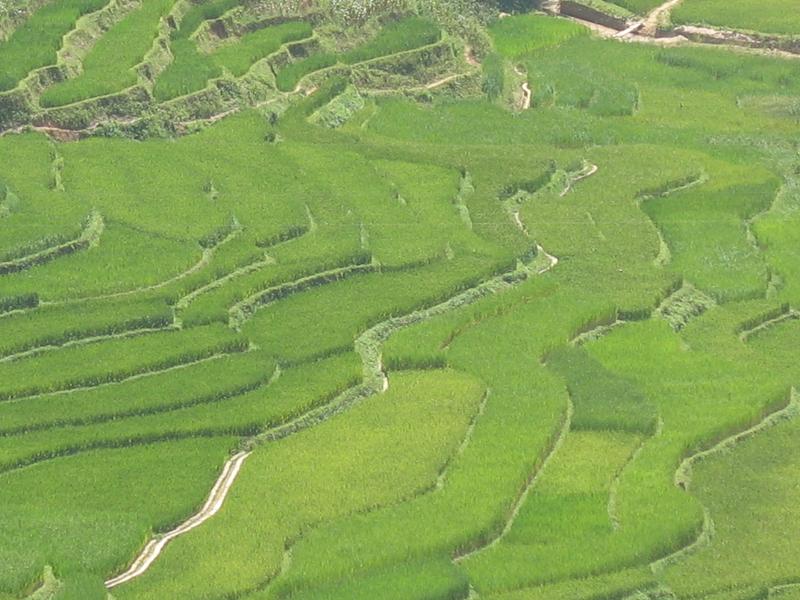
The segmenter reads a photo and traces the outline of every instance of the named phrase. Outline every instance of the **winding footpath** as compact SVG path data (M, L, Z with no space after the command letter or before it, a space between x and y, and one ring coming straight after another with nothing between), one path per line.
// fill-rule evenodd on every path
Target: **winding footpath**
M245 461L250 456L251 452L240 452L226 462L220 475L212 489L206 502L200 511L169 532L150 541L126 571L106 581L105 586L110 589L132 580L146 571L158 557L169 542L199 526L212 517L222 508L223 504Z
M220 475L201 510L174 529L151 540L134 560L126 571L106 581L105 585L109 589L128 582L145 573L155 561L169 542L199 526L212 517L220 510L242 466L255 448L262 444L279 440L323 422L345 411L367 397L386 392L389 388L389 380L383 367L382 345L396 331L471 304L485 297L511 288L526 280L531 276L545 273L558 264L558 259L545 251L541 246L537 246L537 260L519 265L513 270L503 273L459 293L436 305L383 321L362 333L355 341L355 349L362 361L364 378L362 383L345 391L329 403L311 410L294 420L256 435L242 444L243 450L226 462ZM523 500L518 499L515 505L515 513Z

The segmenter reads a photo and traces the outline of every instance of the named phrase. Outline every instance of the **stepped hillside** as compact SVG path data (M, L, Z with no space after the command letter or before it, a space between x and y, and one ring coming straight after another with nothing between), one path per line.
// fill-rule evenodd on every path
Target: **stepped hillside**
M788 0L565 0L548 2L469 0L0 0L0 600L790 600L800 597L800 396L800 153L800 25Z

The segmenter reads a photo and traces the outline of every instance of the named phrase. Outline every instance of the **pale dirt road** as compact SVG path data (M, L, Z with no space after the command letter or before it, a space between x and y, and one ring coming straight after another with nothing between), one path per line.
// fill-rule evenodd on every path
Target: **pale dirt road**
M109 589L130 581L142 574L150 567L169 542L178 537L197 527L215 515L221 508L231 487L236 479L242 465L251 453L247 452L240 452L226 462L220 475L210 493L206 502L200 511L169 532L150 541L125 572L106 581L105 585Z

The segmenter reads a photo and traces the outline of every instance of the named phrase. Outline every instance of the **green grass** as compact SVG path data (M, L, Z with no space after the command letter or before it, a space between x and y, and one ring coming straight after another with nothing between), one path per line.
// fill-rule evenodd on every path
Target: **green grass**
M90 98L107 95L121 91L136 84L139 78L133 68L141 62L152 45L162 18L167 14L174 4L176 0L143 0L142 6L134 10L102 36L82 61L82 73L77 77L50 87L42 95L40 99L41 104L46 107L66 105Z
M41 575L43 564L50 564L67 586L87 587L94 593L98 590L105 574L125 563L132 552L137 550L143 536L169 527L190 514L194 507L201 504L233 440L229 437L164 443L130 449L96 451L82 455L54 460L20 471L0 475L2 483L2 558L6 565L0 578L0 590L12 592L22 584L31 584ZM164 500L153 501L165 492ZM89 582L80 580L88 576Z
M793 483L797 469L796 451L798 424L794 421L786 423L746 441L727 453L715 456L697 465L693 478L693 491L714 515L716 543L703 549L675 566L664 578L680 594L701 594L732 587L739 589L796 582L797 558L788 545L794 534L792 530L796 521L792 516L797 509L797 488ZM769 560L776 555L785 557L780 561ZM776 598L790 598L794 596L775 594Z
M106 4L108 0L65 0L61 2L47 4L28 17L4 42L0 42L0 91L5 91L13 88L32 70L56 63L56 51L61 47L62 37L70 31L81 16L100 9Z
M558 45L574 37L588 34L588 30L582 26L565 19L555 19L541 15L530 14L514 16L497 20L490 28L495 47L500 54L509 59L514 60L542 48Z
M339 63L350 65L414 49L437 42L441 37L441 30L430 20L418 17L410 17L390 24L384 27L371 39L351 50L340 53L322 52L313 54L306 58L289 64L278 71L276 81L278 89L285 92L293 90L304 76Z
M118 598L161 598L166 596L203 594L211 577L215 589L230 591L257 585L266 577L280 569L285 543L291 543L307 524L369 510L426 492L458 445L483 393L482 387L473 379L453 372L397 374L387 395L366 400L347 413L307 432L258 450L243 469L240 483L230 501L212 525L176 542L169 548L162 561L143 578L114 592ZM261 505L266 494L282 499L268 518L251 524L246 516ZM222 540L239 541L228 547L236 554L225 570L214 569L216 550ZM181 569L187 576L177 581L171 574L174 568ZM258 527L257 535L242 537L239 532ZM344 435L347 444L340 443Z
M0 279L0 356L51 345L0 366L0 491L14 502L0 502L1 598L30 594L49 563L64 583L64 598L103 599L102 580L126 566L153 531L185 518L202 501L229 450L296 419L309 427L257 445L217 516L170 544L145 576L113 592L116 598L360 599L456 600L473 590L491 600L626 598L659 587L676 599L751 600L794 575L795 422L786 422L697 464L687 487L680 462L782 408L800 376L796 358L800 320L769 321L798 307L796 124L791 99L800 93L800 67L793 61L710 48L626 44L593 38L564 21L521 15L492 24L495 70L525 69L535 99L530 111L513 111L470 86L476 97L378 97L337 130L320 127L308 118L348 87L346 77L331 79L308 97L281 96L277 120L258 110L243 111L190 136L139 141L99 138L59 144L33 133L0 137L0 257L16 259L77 237L88 214L102 214L106 227L94 245ZM342 65L440 39L433 27L415 18L379 30L376 20L345 41L355 52L331 56ZM191 48L191 32L232 5L215 2L194 6L171 42ZM443 302L447 305L364 348L364 331ZM649 565L691 544L702 531L706 509L717 528L709 546L652 570ZM247 38L220 47L246 70L256 55L242 51ZM388 391L356 397L375 377L375 362L388 375ZM314 26L322 48L333 47L336 27L323 21ZM198 66L198 80L174 70L175 85L204 86L208 75ZM91 341L91 336L130 333L143 326L171 327L166 331ZM314 64L299 61L285 75L290 87ZM685 289L703 299L702 310L686 310Z
M645 15L662 4L661 0L608 0L610 4L615 4L631 12L641 15Z
M186 39L196 32L202 23L207 20L212 20L220 17L226 12L234 8L240 4L240 0L212 0L204 3L193 4L183 16L180 22L179 27L172 36L173 40L178 39Z
M789 0L765 0L756 4L743 0L686 0L673 11L672 19L676 24L691 23L755 31L769 34L800 35L800 18L794 9L795 5Z
M183 331L160 332L129 339L119 339L66 348L60 352L49 352L40 355L0 364L4 382L0 388L0 399L7 400L33 395L77 388L122 380L143 373L161 370L217 354L243 351L247 349L246 341L221 327L209 327ZM118 350L123 346L128 349L123 355Z
M153 94L157 100L164 101L203 89L209 80L222 76L225 71L236 77L243 76L255 62L277 51L283 44L309 37L312 33L311 26L307 22L296 21L268 27L246 34L232 43L226 44L208 54L201 52L194 41L178 34L171 42L171 50L175 59L157 79Z
M279 90L286 92L294 90L301 79L306 75L337 64L338 58L336 54L323 52L312 55L306 58L288 65L279 70L276 77L276 84Z
M441 37L441 31L435 23L425 18L412 17L391 23L381 28L377 35L363 44L351 50L342 53L340 59L346 64L354 64L376 58L410 50L437 42Z

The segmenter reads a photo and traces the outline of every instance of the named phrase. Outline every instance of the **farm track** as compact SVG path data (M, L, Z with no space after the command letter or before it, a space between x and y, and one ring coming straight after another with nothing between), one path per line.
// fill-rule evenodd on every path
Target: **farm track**
M492 294L504 291L528 279L531 275L544 273L554 267L559 261L541 249L541 253L548 258L548 266L533 271L528 264L522 263L513 270L494 277L459 293L446 300L426 309L420 309L399 317L392 317L366 330L355 341L355 349L361 358L363 371L363 382L345 391L325 405L315 408L292 420L251 437L241 444L241 463L260 445L277 441L326 421L344 412L365 398L383 393L388 390L389 382L383 367L381 346L396 331L447 313L451 311L473 303ZM189 530L181 530L162 543L163 537L150 541L145 548L146 558L137 559L127 572L131 575L124 581L129 581L145 572L168 542ZM114 586L124 582L113 578L108 581ZM284 556L284 564L288 564L291 558L289 554ZM204 516L201 523L214 515ZM195 516L203 516L202 511ZM291 553L291 546L286 552Z
M522 93L522 103L521 110L529 110L531 106L532 96L532 92L527 81L521 85Z
M660 25L669 21L670 16L672 12L683 0L668 0L650 12L645 18L641 24L641 32L645 35L655 37Z
M654 31L652 35L648 35L646 27L651 29L653 20L663 19L682 0L671 0L653 10L645 19L637 21L625 30L620 31L594 21L569 15L561 15L562 17L583 25L602 38L611 39L624 42L649 44L667 46L721 47L731 51L797 60L800 59L800 54L783 50L770 48L758 40L736 31L705 27L681 26L664 33Z
M587 163L582 170L575 174L569 173L567 185L564 190L560 193L560 197L565 197L573 188L575 184L594 175L598 172L599 168L598 165Z
M167 544L173 539L188 532L201 525L216 514L221 508L246 459L250 456L251 452L239 452L226 462L204 505L200 511L166 534L150 541L126 571L110 579L105 582L106 587L110 589L127 582L144 573L156 559Z

